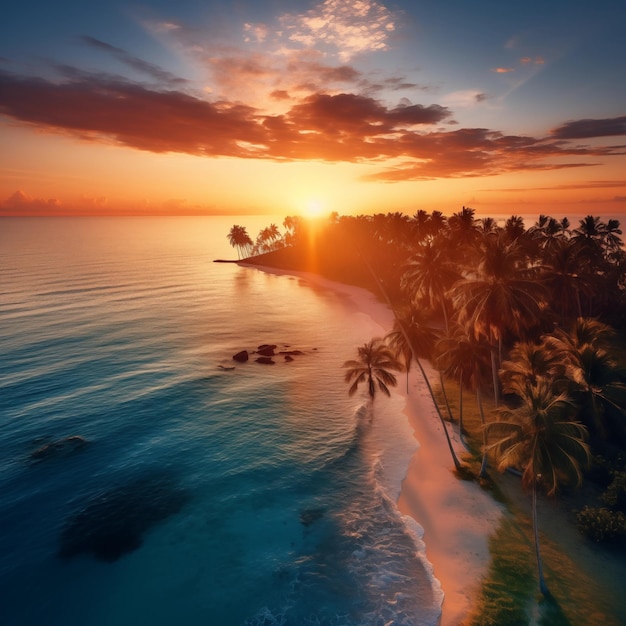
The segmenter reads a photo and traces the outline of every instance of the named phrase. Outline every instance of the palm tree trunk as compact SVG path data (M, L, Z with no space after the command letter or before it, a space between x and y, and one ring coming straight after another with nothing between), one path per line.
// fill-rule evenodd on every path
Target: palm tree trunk
M496 348L492 343L490 352L491 354L491 358L492 376L494 391L494 398L495 406L498 407L500 403L499 382L497 373L496 352Z
M461 371L459 378L459 436L461 441L465 448L469 450L469 447L466 441L464 436L463 425L463 374Z
M540 553L539 536L537 516L536 491L536 483L533 482L531 494L532 521L533 525L534 539L540 590L545 597L550 595L544 578L542 563Z
M483 408L481 390L480 385L477 385L477 389L476 391L477 397L477 401L481 422L482 429L483 449L481 466L479 474L479 478L485 478L487 475L487 437L486 433L484 412Z
M450 406L449 401L445 387L443 374L441 370L439 370L439 375L440 385L442 393L448 416L450 422L454 421Z
M387 292L379 278L365 258L361 255L363 261L378 285L389 307L398 321L402 333L408 345L411 346L413 357L419 368L428 390L439 418L442 425L447 442L456 470L460 471L462 466L456 454L447 429L446 424L438 404L430 382L413 346L410 340L409 336L399 318L391 301Z
M462 466L456 454L449 435L446 424L438 404L430 382L422 365L419 359L414 354L414 358L421 372L423 378L426 384L444 431L447 442L455 467L457 471L461 470Z

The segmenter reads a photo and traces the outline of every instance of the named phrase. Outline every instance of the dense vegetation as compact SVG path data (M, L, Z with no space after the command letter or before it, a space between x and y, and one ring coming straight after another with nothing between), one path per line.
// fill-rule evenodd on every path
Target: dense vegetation
M409 367L411 359L398 335L399 328L412 343L414 355L428 357L446 376L457 377L464 386L493 394L496 405L512 406L523 402L530 390L544 385L554 397L565 394L572 408L570 416L584 424L593 453L611 458L626 445L626 364L624 358L626 327L626 253L623 247L619 222L587 215L574 229L566 218L559 220L543 215L528 229L521 217L513 216L500 226L491 218L476 219L474 209L464 208L448 217L438 212L419 211L412 217L397 213L362 216L331 216L326 220L312 223L298 217L286 217L284 236L274 224L260 231L255 244L242 226L234 226L228 235L230 243L253 262L300 270L312 269L329 277L380 290L393 307L399 322L393 347ZM418 327L423 333L437 331L440 341L415 341Z
M448 404L445 381L454 381L459 390L458 416L463 436L463 391L474 393L482 424L478 446L483 458L477 473L486 478L488 463L502 470L510 467L522 473L522 483L533 496L538 491L554 494L570 482L592 481L605 491L599 504L590 502L578 515L580 529L595 541L623 541L626 537L626 377L626 258L619 221L588 215L573 227L567 218L559 220L542 214L529 228L521 217L512 216L500 225L492 218L477 219L474 210L465 207L448 217L439 212L418 211L413 217L398 213L357 216L331 215L327 221L313 223L294 217L286 218L282 237L274 225L260 232L257 242L230 234L231 243L245 254L258 254L248 261L292 270L315 271L330 278L379 291L396 313L396 325L379 350L391 350L405 370L427 357L439 372L444 406ZM541 590L548 594L542 574L537 529L534 523ZM492 409L483 412L483 399L489 396Z

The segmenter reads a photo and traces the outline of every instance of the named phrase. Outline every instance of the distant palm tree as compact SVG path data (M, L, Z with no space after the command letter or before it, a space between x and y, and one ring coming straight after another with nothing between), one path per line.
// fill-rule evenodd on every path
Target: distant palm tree
M540 215L536 223L528 229L529 235L537 244L544 256L544 259L549 259L554 249L560 246L569 239L569 223L566 218L560 222L554 218L544 215Z
M407 376L407 394L408 390L408 377L413 357L413 350L415 349L418 357L424 357L428 358L431 354L437 338L437 333L428 323L426 317L421 310L412 306L395 311L393 330L384 339L392 350L397 358L402 357Z
M543 265L540 271L539 279L547 288L550 307L554 312L560 314L562 322L577 316L582 317L581 295L590 296L593 290L593 282L584 267L584 261L581 257L580 247L563 239L552 241L549 249L544 249Z
M514 409L498 408L499 419L487 425L488 438L493 441L486 448L494 457L498 468L501 472L510 467L522 470L522 486L531 492L532 520L540 590L545 595L549 594L543 573L539 544L536 498L537 487L544 487L549 495L553 495L564 477L574 477L579 485L582 478L581 467L589 462L589 449L586 442L587 428L573 419L577 412L577 407L566 394L555 394L550 381L539 377L534 385L513 385L521 404Z
M444 249L430 241L419 246L416 252L409 261L401 280L401 285L415 302L420 301L432 309L439 308L442 313L446 330L448 329L448 318L446 306L446 292L461 276L449 259Z
M268 233L269 239L273 242L281 238L280 232L276 224L272 223L268 228Z
M482 391L486 374L489 370L490 355L488 346L480 342L460 325L455 325L451 333L440 340L436 346L437 356L437 365L446 375L459 377L459 428L461 439L464 443L463 436L463 387L467 385L476 392L481 422L484 427L485 421L482 400ZM484 453L480 474L484 476L486 472L487 459ZM483 434L483 444L486 442Z
M499 405L499 386L497 378L498 363L502 361L502 344L506 334L521 338L528 329L538 324L542 309L541 304L545 296L545 288L533 280L532 276L522 262L523 254L516 242L509 243L501 237L484 239L484 256L478 268L478 275L457 282L452 288L451 293L458 312L458 321L477 337L484 337L489 344L492 352L492 369L495 403Z
M431 235L429 226L430 216L425 210L421 209L415 213L410 224L412 236L417 243L420 243L424 241Z
M463 206L461 211L455 212L448 218L449 236L449 242L453 249L460 247L466 249L469 247L477 246L481 238L481 233L478 220L474 217L475 213L474 209Z
M238 253L238 258L241 258L241 253L248 254L253 246L253 242L247 232L245 227L237 225L234 225L229 232L228 237L230 245L236 248Z
M518 241L523 237L526 231L523 218L520 216L513 215L506 220L504 227L504 233L506 238L509 242Z
M397 360L390 348L380 339L376 338L357 348L358 359L344 362L343 367L347 369L344 380L351 385L348 392L350 396L354 395L361 383L366 383L368 394L373 401L378 390L390 397L389 387L394 387L398 384L396 377L390 370L400 371L403 367Z
M480 218L478 225L478 228L481 236L493 235L497 233L498 228L497 223L495 219L491 217Z

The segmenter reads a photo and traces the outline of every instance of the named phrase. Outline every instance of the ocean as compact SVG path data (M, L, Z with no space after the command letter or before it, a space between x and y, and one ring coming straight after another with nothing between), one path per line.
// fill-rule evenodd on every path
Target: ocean
M327 625L426 626L436 624L443 597L424 555L419 526L399 513L395 505L410 458L418 446L403 410L402 377L391 398L377 397L372 406L362 391L349 399L341 365L362 343L389 330L360 310L350 294L297 277L211 261L217 258L237 258L226 237L232 224L245 225L252 236L274 217L125 218L3 218L0 223L0 622L5 626L134 626ZM275 364L237 363L231 357L241 350L254 351L263 343L291 353L292 362L278 355Z

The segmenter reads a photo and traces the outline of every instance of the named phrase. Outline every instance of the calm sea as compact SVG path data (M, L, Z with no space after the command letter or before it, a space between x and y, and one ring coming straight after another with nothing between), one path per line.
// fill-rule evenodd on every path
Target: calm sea
M361 394L348 399L340 365L365 341L388 331L362 312L347 295L299 279L212 261L237 256L225 238L233 223L245 225L252 236L274 218L3 218L0 223L0 623L6 626L267 625L435 625L442 599L425 563L419 533L394 507L400 484L416 444L403 412L402 395L377 399L372 411ZM233 353L275 343L281 350L301 351L289 362L278 356L274 365L233 362Z

